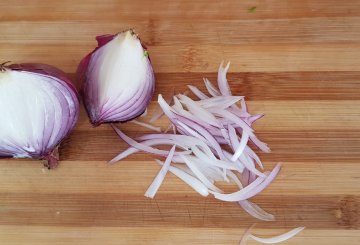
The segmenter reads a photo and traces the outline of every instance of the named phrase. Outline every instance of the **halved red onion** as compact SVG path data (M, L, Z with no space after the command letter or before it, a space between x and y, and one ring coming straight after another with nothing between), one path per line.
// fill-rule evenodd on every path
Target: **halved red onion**
M148 52L132 29L113 35L105 35L97 37L98 47L84 58L80 63L77 72L78 79L84 83L84 103L91 122L95 126L103 123L116 122L125 122L133 119L144 113L149 103L154 92L155 84L155 78Z
M0 122L0 157L44 159L48 167L52 168L56 166L59 159L57 147L60 143L69 133L74 127L79 115L79 100L77 91L65 73L54 67L43 64L13 64L8 66L0 65L0 111L2 116Z
M236 202L247 212L254 217L263 220L270 221L274 219L273 215L268 213L255 204L247 200L261 192L275 179L281 168L278 163L271 172L263 171L263 165L258 156L250 147L249 142L253 143L259 149L265 152L270 151L266 144L258 139L252 126L253 122L263 115L250 115L244 96L233 96L226 78L226 74L229 68L229 64L225 67L220 66L218 77L218 90L208 79L204 80L209 96L193 85L188 86L199 100L194 100L184 94L174 95L172 105L163 99L162 95L158 95L158 102L164 114L168 117L176 131L172 134L154 134L144 135L138 138L138 142L131 139L115 128L120 137L128 143L131 147L110 161L112 163L140 150L166 157L170 152L156 148L156 145L166 145L171 146L176 145L188 150L181 152L175 152L172 161L176 166L169 166L164 164L165 168L176 175L202 195L210 193L216 198L223 201ZM232 193L224 193L217 185L218 181L234 182L239 190Z

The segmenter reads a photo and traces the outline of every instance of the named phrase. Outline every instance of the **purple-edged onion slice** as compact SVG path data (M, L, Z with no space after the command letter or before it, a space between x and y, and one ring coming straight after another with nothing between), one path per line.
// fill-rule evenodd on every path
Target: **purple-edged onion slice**
M69 133L74 127L79 115L79 100L77 91L70 81L62 71L54 67L43 64L13 64L8 66L0 65L0 111L1 115L0 124L0 157L44 159L48 167L52 168L56 166L58 161L58 153L57 148L60 143Z
M84 58L80 63L77 72L77 77L84 85L84 103L91 122L95 126L103 123L118 122L125 122L133 119L144 113L149 103L154 92L155 84L155 79L148 52L142 44L139 38L131 29L114 35L105 35L97 37L98 47Z

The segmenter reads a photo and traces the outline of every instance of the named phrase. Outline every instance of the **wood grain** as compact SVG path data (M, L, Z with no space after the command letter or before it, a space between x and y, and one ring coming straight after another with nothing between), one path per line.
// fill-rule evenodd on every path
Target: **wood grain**
M220 202L211 197L205 198L200 197L173 175L168 175L154 201L146 199L143 194L159 168L151 155L141 153L129 157L120 163L110 166L105 163L126 147L109 126L91 127L83 108L76 129L62 144L60 150L62 161L57 169L50 171L42 167L41 162L28 160L0 160L0 244L13 245L70 244L238 244L244 230L256 222L255 232L260 235L275 235L302 224L308 228L286 244L345 244L354 245L360 243L360 68L360 2L355 0L281 1L269 0L221 1L196 0L172 1L80 1L15 0L0 2L0 60L18 62L39 62L52 64L64 70L73 78L76 67L82 57L94 48L96 35L116 32L133 26L137 30L149 49L157 80L156 92L166 95L187 90L186 85L191 84L204 88L201 81L204 76L215 82L218 64L223 60L232 62L228 78L234 93L247 96L251 113L265 113L264 118L255 124L258 136L270 145L273 153L260 155L269 170L277 162L283 162L282 173L271 186L253 200L276 216L276 221L270 223L258 221L244 213L236 204ZM129 136L135 136L149 131L132 124L120 125ZM157 108L155 95L149 109L149 115ZM168 122L164 119L156 123L165 129ZM254 13L247 12L252 5L257 7ZM223 189L232 190L232 186L224 185Z

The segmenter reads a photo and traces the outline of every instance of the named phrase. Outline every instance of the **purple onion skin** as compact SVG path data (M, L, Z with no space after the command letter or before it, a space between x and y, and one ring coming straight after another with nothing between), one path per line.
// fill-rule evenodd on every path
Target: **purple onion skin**
M45 152L40 155L39 154L31 155L31 158L37 160L45 160L44 165L49 169L53 169L58 165L59 157L59 146L64 139L70 134L74 127L79 117L80 97L78 92L71 79L67 77L66 73L59 69L53 66L45 64L39 63L21 63L19 64L14 64L3 66L5 68L10 70L19 71L23 71L38 74L44 75L56 78L64 82L63 86L64 85L72 91L75 96L72 96L73 101L75 106L75 112L74 119L71 125L69 125L66 133L63 137L59 138L55 146ZM9 154L7 155L0 155L0 158L14 158Z
M76 77L77 81L81 84L81 92L84 104L85 109L89 118L91 124L96 127L104 123L108 124L109 123L124 123L132 120L138 117L144 113L146 109L146 107L142 110L128 118L119 120L105 120L96 117L91 113L90 104L92 104L94 99L89 96L87 90L87 73L91 59L93 54L100 49L109 42L113 40L116 36L122 32L115 34L107 34L96 36L97 46L94 50L85 56L80 62L77 69L76 73ZM144 99L143 103L147 105L149 104L154 94L155 90L155 83L154 83L148 96ZM146 47L141 41L139 37L138 38L144 51L148 51ZM129 30L135 35L137 35L131 29ZM150 56L148 54L148 58L151 64ZM152 69L150 73L154 74Z

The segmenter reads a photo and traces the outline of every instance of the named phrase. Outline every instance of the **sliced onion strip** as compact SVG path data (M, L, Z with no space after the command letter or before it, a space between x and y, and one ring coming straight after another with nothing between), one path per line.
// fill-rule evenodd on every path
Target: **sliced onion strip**
M188 87L191 91L192 92L200 99L202 100L210 98L206 95L196 87L191 85L187 85Z
M208 190L199 180L180 169L173 166L169 166L169 171L182 180L186 183L202 196L208 196L209 193ZM160 160L156 159L157 162L161 165L163 164Z
M275 219L274 215L268 213L257 205L247 200L243 200L238 202L241 207L248 213L252 216L260 220L267 221L274 221Z
M214 195L217 199L225 201L238 201L245 200L254 196L259 193L263 190L272 182L279 172L281 168L281 164L277 164L271 172L266 178L259 177L253 182L249 185L239 191L230 194L226 194L216 193Z
M280 235L268 238L261 238L256 236L252 234L249 234L249 238L251 238L256 241L261 243L268 244L273 244L282 242L287 240L293 237L306 228L304 227L300 227L293 229L288 232L285 233Z
M211 183L201 172L191 160L184 156L180 156L185 162L187 165L197 177L206 187L218 193L222 193L222 190L221 190Z
M173 156L175 151L175 146L176 148L175 144L171 149L162 167L157 175L145 193L145 196L150 198L154 198L164 179L168 170Z
M168 151L160 150L137 142L126 135L119 129L113 124L112 125L112 126L116 133L127 143L131 146L133 146L133 147L146 152L158 155L166 156L170 153ZM176 155L183 154L188 154L191 152L184 151L182 152L177 152L173 153Z
M207 89L210 94L214 97L219 96L221 95L219 91L215 87L207 78L204 78L204 82Z
M157 132L161 132L161 128L159 127L154 126L148 123L143 122L136 120L131 120L133 121L129 121L131 122L138 125L152 130Z

